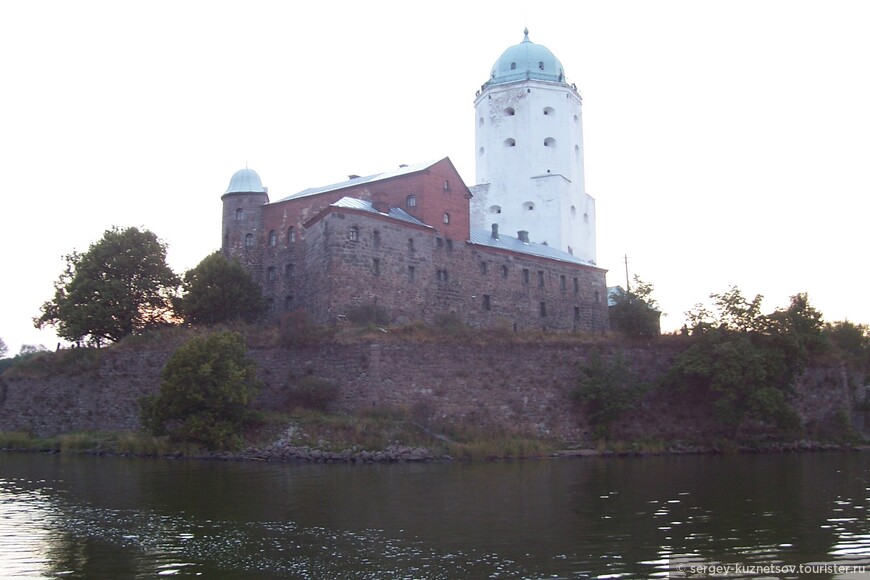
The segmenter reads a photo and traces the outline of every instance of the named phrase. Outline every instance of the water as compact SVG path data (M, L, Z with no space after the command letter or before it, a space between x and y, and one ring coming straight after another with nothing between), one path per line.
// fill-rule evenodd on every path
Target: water
M4 578L151 578L162 576L217 578L641 578L679 576L686 566L721 565L729 577L792 577L839 578L862 577L846 566L865 566L870 579L870 527L867 512L870 489L870 453L817 454L716 457L655 457L624 459L574 459L463 464L315 465L178 461L0 453L0 575ZM706 568L694 577L711 577L718 569Z

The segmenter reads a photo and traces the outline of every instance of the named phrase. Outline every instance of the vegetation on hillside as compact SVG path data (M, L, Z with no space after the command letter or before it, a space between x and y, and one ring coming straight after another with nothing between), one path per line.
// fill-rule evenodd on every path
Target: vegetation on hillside
M185 273L182 288L182 293L175 303L177 313L187 324L210 325L238 320L253 322L262 316L267 306L260 287L251 277L248 271L236 260L229 260L221 252L214 252L205 258L195 267Z

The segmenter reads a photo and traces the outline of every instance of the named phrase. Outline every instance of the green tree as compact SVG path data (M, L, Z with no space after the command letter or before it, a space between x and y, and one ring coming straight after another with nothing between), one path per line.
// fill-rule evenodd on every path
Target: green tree
M747 300L736 286L721 294L711 294L716 312L701 306L687 314L692 325L690 346L677 357L666 382L672 386L705 390L713 394L717 415L722 423L732 427L738 432L747 419L760 420L787 429L798 427L798 418L788 401L796 378L805 368L808 358L806 337L813 336L817 311L810 307L805 295L794 296L790 308L767 316L761 312L762 295L758 295L752 300Z
M124 229L113 227L83 253L74 252L64 257L67 265L56 282L54 298L41 306L42 315L33 320L37 329L52 325L61 337L78 344L85 342L98 346L108 342L113 342L135 332L169 322L173 313L171 301L179 283L178 278L166 264L166 246L151 232L133 227Z
M193 324L213 324L239 319L250 322L256 320L265 312L266 304L259 285L255 283L245 268L236 260L229 261L221 252L215 252L205 258L194 268L185 273L182 288L182 296L176 301L177 310L186 322Z
M250 403L259 390L254 363L248 359L244 340L240 334L233 332L218 332L203 338L194 338L177 349L170 358L162 371L159 395L143 399L141 416L144 427L154 435L169 434L173 440L199 443L210 449L233 449L241 442L240 431L248 416Z
M866 325L853 323L849 321L840 321L824 325L822 332L830 344L845 357L849 363L860 368L870 366L870 328Z
M627 291L620 288L611 297L612 304L609 308L609 316L612 329L627 336L639 336L646 337L660 335L660 321L661 313L658 309L657 301L652 298L653 285L635 276L633 287Z
M586 365L582 366L578 387L571 392L571 397L585 406L589 423L594 427L597 437L610 436L613 423L636 404L637 400L648 390L649 385L638 380L620 355L616 355L609 360L605 360L598 351L592 351Z
M1 358L5 357L8 351L8 348L5 342L1 337L0 339L0 358Z

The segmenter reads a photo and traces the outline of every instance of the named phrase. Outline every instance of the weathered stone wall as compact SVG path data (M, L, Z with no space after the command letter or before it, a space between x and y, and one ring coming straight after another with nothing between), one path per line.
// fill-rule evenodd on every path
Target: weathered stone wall
M579 364L585 362L595 347L607 355L613 352L612 347L560 344L475 346L386 342L382 344L331 345L303 348L250 350L265 386L257 405L281 409L286 403L288 383L306 374L329 379L341 387L335 410L350 411L389 406L409 409L423 419L468 422L486 426L506 426L544 435L549 434L580 443L589 437L588 425L568 395L577 382ZM75 376L47 378L0 377L0 431L26 431L43 436L79 430L134 430L138 428L138 400L144 395L157 392L160 372L170 354L170 350L145 352L107 351L96 368ZM618 434L627 437L688 438L712 434L718 428L709 411L710 403L691 393L677 392L646 397L618 428ZM807 425L823 425L849 409L855 385L863 385L863 377L853 376L839 368L811 368L798 385L796 406ZM678 351L676 345L660 344L652 347L620 348L623 357L642 376L652 381L666 371Z

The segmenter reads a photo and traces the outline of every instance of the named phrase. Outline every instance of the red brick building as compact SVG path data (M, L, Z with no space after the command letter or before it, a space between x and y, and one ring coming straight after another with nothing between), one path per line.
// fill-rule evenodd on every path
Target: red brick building
M528 242L528 233L473 229L470 222L471 193L448 158L366 177L353 176L346 182L306 190L271 203L255 171L245 168L234 175L223 198L223 254L239 260L258 281L270 303L270 315L276 317L289 310L304 309L320 324L344 319L355 308L374 305L385 311L392 322L433 321L440 315L453 313L469 325L599 332L608 329L605 270L552 247Z

